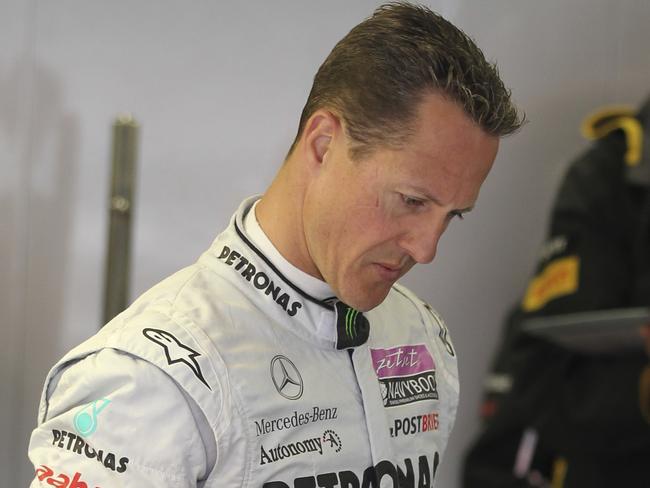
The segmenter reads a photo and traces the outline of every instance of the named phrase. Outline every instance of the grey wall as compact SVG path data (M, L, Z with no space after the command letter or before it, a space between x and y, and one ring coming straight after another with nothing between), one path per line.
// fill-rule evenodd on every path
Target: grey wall
M242 197L264 190L288 148L315 70L334 43L378 4L374 1L274 2L159 1L0 0L0 325L3 329L0 344L0 470L3 486L25 486L32 473L25 454L44 375L56 358L99 328L103 262L106 233L110 124L117 112L132 111L142 125L133 278L134 293L140 293L165 275L194 260L228 219ZM569 158L585 145L576 129L582 116L594 107L611 102L638 103L650 89L649 29L650 3L645 0L559 0L540 2L443 0L428 2L475 37L488 57L499 61L501 72L531 121L521 134L503 142L498 161L483 190L477 211L448 231L434 265L414 271L405 282L445 315L461 357L462 397L456 427L440 473L438 486L456 488L462 452L478 429L477 411L481 382L507 308L524 288L543 231L550 199Z

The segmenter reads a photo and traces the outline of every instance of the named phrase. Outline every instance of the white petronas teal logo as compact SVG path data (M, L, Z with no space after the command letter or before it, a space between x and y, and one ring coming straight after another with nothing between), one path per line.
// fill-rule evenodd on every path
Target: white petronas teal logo
M102 399L94 401L83 407L76 413L73 421L75 430L83 437L87 437L93 434L96 430L98 426L98 415L109 405L111 401L103 397Z

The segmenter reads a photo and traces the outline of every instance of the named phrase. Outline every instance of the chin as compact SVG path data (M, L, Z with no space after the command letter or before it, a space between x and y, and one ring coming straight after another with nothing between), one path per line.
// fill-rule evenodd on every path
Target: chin
M387 288L387 289L373 293L362 295L353 292L349 297L346 297L340 298L343 302L359 311L364 312L370 311L380 305L385 299L391 287Z

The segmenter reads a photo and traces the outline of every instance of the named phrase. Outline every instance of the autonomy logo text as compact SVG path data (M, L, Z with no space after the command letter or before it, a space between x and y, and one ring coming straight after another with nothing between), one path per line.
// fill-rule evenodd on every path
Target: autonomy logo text
M329 429L324 432L323 437L314 437L299 441L283 444L279 444L275 447L267 449L261 444L260 466L303 454L314 453L323 454L323 444L328 445L333 451L337 453L341 451L342 445L340 438L333 430Z

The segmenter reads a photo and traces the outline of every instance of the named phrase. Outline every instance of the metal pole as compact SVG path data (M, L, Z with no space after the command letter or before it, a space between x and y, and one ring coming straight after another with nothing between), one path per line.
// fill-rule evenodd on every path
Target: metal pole
M109 321L127 307L129 298L130 258L133 201L136 169L138 125L131 115L124 115L117 118L113 125L112 165L110 201L110 219L105 275L103 325Z

